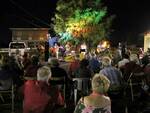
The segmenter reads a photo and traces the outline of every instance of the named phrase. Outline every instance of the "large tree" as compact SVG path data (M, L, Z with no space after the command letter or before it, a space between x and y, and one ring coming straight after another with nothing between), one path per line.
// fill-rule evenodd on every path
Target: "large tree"
M55 32L59 34L62 38L61 39L62 42L71 41L75 43L75 44L79 44L79 42L85 42L91 47L93 47L97 45L101 39L108 37L108 36L110 33L110 29L113 18L113 16L107 16L107 8L103 6L101 0L59 0L57 3L56 12L54 22L54 28Z

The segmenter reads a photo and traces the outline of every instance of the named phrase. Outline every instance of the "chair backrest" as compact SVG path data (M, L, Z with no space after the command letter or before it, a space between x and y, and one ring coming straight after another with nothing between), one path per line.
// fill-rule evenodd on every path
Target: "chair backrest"
M142 84L143 83L145 78L144 77L144 72L141 72L137 73L131 73L131 74L129 78L129 79L132 83L133 85L136 84L134 85Z
M64 101L65 103L66 93L66 84L65 77L51 77L50 81L49 81L51 85L57 85L60 90L61 91L62 91L64 97ZM65 105L64 104L64 106L65 106Z
M59 85L64 85L65 83L65 77L51 77L50 82L52 85L56 85L54 84Z
M145 83L144 76L144 72L139 72L141 73L131 73L129 78L128 81L130 87L132 100L133 102L135 99L135 97L139 97L141 90L142 87Z
M11 104L11 113L14 113L14 107L15 101L14 103L15 99L15 94L14 93L15 87L13 83L12 84L12 85L10 89L6 90L0 90L0 98L3 103L1 104L0 105L4 106L8 106L9 105L10 106ZM8 103L8 100L7 98L9 97L11 99Z
M73 78L74 83L75 85L75 89L79 90L80 91L87 92L88 93L91 87L91 79L89 78Z
M26 80L37 80L37 77L30 77L24 76L23 79Z
M74 83L74 105L78 104L77 103L78 97L78 91L81 91L82 95L80 96L87 95L89 93L91 86L90 88L91 84L91 81L90 83L91 79L89 78L74 78L72 79Z

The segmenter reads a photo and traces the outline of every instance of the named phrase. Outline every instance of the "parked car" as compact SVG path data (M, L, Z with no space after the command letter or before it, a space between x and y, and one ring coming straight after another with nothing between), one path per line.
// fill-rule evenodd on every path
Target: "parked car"
M10 42L9 45L9 55L14 54L19 54L24 55L24 53L29 51L29 47L28 49L27 46L25 42Z

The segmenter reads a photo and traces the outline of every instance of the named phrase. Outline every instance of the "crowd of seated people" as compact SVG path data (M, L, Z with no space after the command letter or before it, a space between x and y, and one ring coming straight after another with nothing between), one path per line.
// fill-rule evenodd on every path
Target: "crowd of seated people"
M115 60L115 65L112 57L107 57L111 55L106 55L98 57L95 53L91 53L90 57L85 57L80 61L78 53L74 58L72 62L68 63L68 71L60 67L60 61L56 58L49 58L48 62L42 61L42 64L40 61L39 56L35 55L30 56L26 55L21 59L21 64L19 57L1 57L0 64L0 89L5 82L4 81L8 80L7 83L11 83L10 80L18 86L18 87L23 86L23 93L26 93L25 88L26 84L31 86L26 89L30 92L27 97L35 98L32 95L32 90L34 95L35 91L44 93L42 98L45 98L46 101L43 103L49 103L48 99L51 98L53 100L47 93L51 93L52 89L50 92L47 92L47 89L52 88L51 86L56 86L52 85L52 81L50 79L57 77L65 77L65 84L68 86L66 90L67 95L70 95L66 99L70 98L71 94L73 93L74 85L73 78L88 78L92 80L91 85L89 89L92 94L85 94L88 96L83 99L82 97L79 101L80 104L86 104L84 107L91 105L95 105L93 103L99 103L99 106L94 106L94 107L104 108L103 104L110 107L108 111L114 113L118 111L118 113L122 113L124 109L120 112L117 106L119 104L115 102L116 97L122 100L123 92L126 87L127 83L130 78L131 73L137 73L144 72L144 77L145 85L141 89L141 95L147 95L147 98L149 98L149 90L150 84L149 74L150 70L149 61L148 59L146 64L139 61L138 55L132 53L129 55L125 54L121 59ZM109 80L103 80L108 82L110 86L104 92L100 92L94 91L93 81L96 77L98 81L101 77ZM60 95L55 95L58 100L61 96L61 106L65 97L64 97L58 87L54 87L53 91L57 94L61 93ZM28 111L36 113L36 107L34 110L35 104L38 103L34 100L32 101L36 103L28 102L31 104L34 104L32 109L27 105ZM42 79L38 79L38 77L42 71L46 78ZM108 102L100 103L97 98L106 100ZM48 67L51 75L50 76L46 74ZM78 104L77 104L74 112L83 111L81 110L77 110ZM26 77L32 77L30 79L22 79ZM26 96L24 95L23 101L25 102ZM94 102L92 103L89 102L90 98ZM8 84L9 86L5 89L8 89L12 84ZM100 88L103 83L101 81L100 83ZM31 89L35 86L38 89ZM23 108L26 108L25 103ZM41 110L44 109L40 106ZM45 85L43 87L43 81ZM78 95L80 96L86 96L84 95ZM43 101L39 99L39 102ZM29 113L26 110L25 113ZM42 67L46 65L47 67ZM47 84L47 79L49 81ZM45 87L46 89L41 89ZM37 109L37 113L40 113L38 111ZM107 94L107 96L103 94ZM37 96L41 96L40 94ZM89 107L86 108L89 109ZM6 86L8 85L3 85ZM110 102L111 99L111 104ZM45 112L40 112L41 113Z
M124 56L115 63L117 64L112 64L113 60L114 59L107 56L103 56L99 61L102 66L99 73L102 74L107 77L110 81L110 87L107 93L110 98L112 102L112 112L115 113L115 112L122 113L126 111L124 110L130 109L132 109L127 111L129 112L137 112L140 108L139 106L139 109L135 109L132 106L133 103L134 105L137 100L140 103L139 98L140 99L145 96L142 95L146 95L145 98L147 99L142 98L145 101L149 100L149 86L150 88L149 79L149 63L145 64L142 63L139 58L137 54L133 53L129 54L124 54ZM138 76L136 75L142 75L142 77L140 81L142 81L142 84L137 83L137 86L133 87L130 85L133 85L129 83L129 80L133 78L131 76L138 79ZM131 103L133 100L131 99L131 95L135 96L134 95L133 92L134 88L138 88L138 92L135 92L140 94L134 100L134 101L135 102ZM89 68L87 69L93 70L89 67L91 66L85 66ZM125 103L120 104L122 100ZM89 58L85 60L88 60L89 62ZM134 82L140 82L138 81L140 80L136 81ZM132 111L133 108L135 111ZM93 76L89 77L92 78L92 77ZM130 88L132 87L133 89ZM140 105L139 103L138 106ZM86 75L88 75L87 73ZM81 61L82 63L82 60ZM128 104L130 105L127 105ZM130 108L127 108L128 107Z

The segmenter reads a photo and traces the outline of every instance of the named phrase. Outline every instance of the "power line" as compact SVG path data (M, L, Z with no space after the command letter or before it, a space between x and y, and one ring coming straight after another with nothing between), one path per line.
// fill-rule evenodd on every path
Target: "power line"
M32 16L34 15L29 12L19 4L17 3L13 0L9 0L11 3L20 9L24 12L31 17L32 17L41 23L50 27L51 27L48 23L42 20L35 16Z
M13 13L13 18L14 16L17 20L18 18L22 20L23 20L23 21L28 23L36 27L42 28L40 27L43 27L34 23L30 20L29 20L22 16L21 17L17 15L14 15Z
M42 27L36 24L31 21L28 20L24 18L22 18L23 20L24 21L35 26L36 27L37 27L41 28Z

